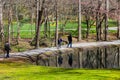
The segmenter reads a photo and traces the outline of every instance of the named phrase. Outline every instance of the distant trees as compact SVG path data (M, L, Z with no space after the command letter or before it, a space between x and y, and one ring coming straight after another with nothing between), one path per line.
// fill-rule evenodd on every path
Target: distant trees
M86 0L82 2L82 14L85 18L86 26L86 37L85 35L86 39L88 39L90 32L91 27L95 24L96 20L95 22L96 14L95 9L96 7L94 2L92 1L94 0L90 0L88 1Z
M55 43L57 47L57 42L59 35L60 32L63 33L67 23L71 22L72 23L74 22L78 24L76 28L76 33L74 34L78 34L74 37L77 37L79 42L83 37L83 33L86 33L85 38L88 39L89 39L90 30L92 26L97 26L95 27L96 29L95 31L96 35L96 39L97 41L102 40L108 40L108 34L109 36L108 29L109 26L108 21L109 19L116 20L117 20L118 24L118 26L117 37L120 38L120 12L119 3L120 5L120 0L0 0L0 40L1 42L5 41L4 38L10 42L11 39L16 39L16 43L20 44L19 43L20 35L21 24L26 17L29 18L28 21L31 25L34 25L35 23L35 33L33 34L32 31L32 26L31 29L31 33L34 37L35 45L34 45L37 49L39 46L39 42L41 37L42 32L43 32L45 38L47 38L49 34L49 38L51 33L50 30L50 24L54 23L55 25L55 31L52 32L52 36L53 34L55 35L51 37L53 38L54 37ZM17 24L16 29L16 34L14 37L13 33L15 33L13 29L13 22ZM81 23L83 20L86 24L86 26L85 30L82 30L82 26ZM41 31L41 28L44 23L44 30L45 31ZM74 25L70 25L70 26L75 27ZM7 24L7 28L5 31L6 26ZM7 37L6 35L7 33Z

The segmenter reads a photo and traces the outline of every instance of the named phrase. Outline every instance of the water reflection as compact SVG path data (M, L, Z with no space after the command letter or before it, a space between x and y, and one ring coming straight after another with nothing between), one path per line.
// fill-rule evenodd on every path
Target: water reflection
M61 53L55 56L46 57L48 58L45 60L40 60L39 63L40 65L47 66L61 67L68 68L72 68L70 67L75 68L120 68L120 58L119 58L120 56L119 51L120 53L120 49L119 47L115 47L116 46L112 47L106 47L90 49L84 49L81 51L76 51L73 53Z
M61 66L63 62L63 56L62 58L61 53L58 57L58 62L59 66Z
M68 55L68 63L70 66L71 67L72 67L73 59L73 54L71 53L69 54Z

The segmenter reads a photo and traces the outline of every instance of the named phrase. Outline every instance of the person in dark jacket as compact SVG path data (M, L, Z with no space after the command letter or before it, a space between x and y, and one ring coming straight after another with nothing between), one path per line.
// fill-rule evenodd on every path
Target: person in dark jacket
M70 47L68 46L72 47L72 37L71 33L68 37L68 43L67 47Z
M58 48L61 48L62 39L60 37L58 40Z
M4 46L4 49L6 53L7 53L5 57L8 58L9 58L9 51L11 50L10 45L8 41L7 40Z

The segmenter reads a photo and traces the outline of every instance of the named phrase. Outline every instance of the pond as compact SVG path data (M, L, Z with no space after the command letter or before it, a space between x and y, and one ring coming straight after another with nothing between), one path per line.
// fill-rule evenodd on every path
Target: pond
M116 46L113 45L113 46L96 47L88 48L84 48L74 49L73 47L73 51L67 52L69 53L65 52L65 53L61 51L58 51L60 52L56 55L47 56L46 58L41 57L38 62L39 62L39 65L46 66L56 67L71 68L93 68L91 69L106 68L110 69L113 68L120 68L120 47Z

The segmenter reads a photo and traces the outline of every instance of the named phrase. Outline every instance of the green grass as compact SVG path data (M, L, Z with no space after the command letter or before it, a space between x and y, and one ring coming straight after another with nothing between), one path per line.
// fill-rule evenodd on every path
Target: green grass
M34 29L35 31L35 24L31 25L30 23L21 23L20 26L21 26L20 29L21 30L20 33L21 38L33 38L35 33ZM64 29L75 29L77 30L78 29L78 25L77 21L72 21L74 22L67 22L67 23L64 27ZM116 27L117 26L117 22L112 20L109 20L109 26L112 27ZM50 29L54 31L50 32L53 34L55 31L54 32L55 28L56 28L55 25L56 27L55 23L56 22L51 22L50 25L51 25ZM17 34L17 24L15 21L13 24L14 32L14 36L18 35ZM86 28L86 23L84 22L82 22L82 26L81 24L82 28ZM59 29L63 28L62 27L61 23L59 21ZM42 32L44 29L44 23L41 27ZM91 29L90 33L95 33L95 29L94 31L92 30ZM64 32L71 32L71 30L70 31L67 30L67 31ZM74 36L75 34L76 36L76 32L77 31L72 31L75 32ZM95 26L92 26L92 28L95 28ZM3 28L5 28L8 26L6 25L4 26L7 26ZM5 29L5 33L6 31L8 29ZM32 29L32 33L31 31ZM43 34L42 35L43 37Z
M3 63L0 63L0 80L120 80L120 75L119 77L120 71L120 70L96 70L80 69L68 69L60 68L44 67L31 65L27 64L19 63L1 62Z
M117 27L117 21L113 20L109 20L108 23L109 27Z

